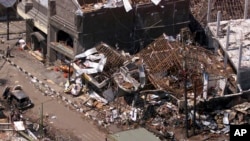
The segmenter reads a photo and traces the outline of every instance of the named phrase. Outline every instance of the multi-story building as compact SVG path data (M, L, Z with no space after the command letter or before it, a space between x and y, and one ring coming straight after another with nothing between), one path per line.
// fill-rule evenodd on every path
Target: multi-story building
M27 31L26 37L26 41L28 46L33 50L37 50L40 52L36 52L40 55L45 58L47 53L47 41L48 19L47 15L48 5L48 1L46 0L41 1L39 0L24 0L26 1L19 2L19 4L17 6L17 11L20 16L24 19L26 20L26 33Z
M163 33L174 36L179 33L180 29L187 26L189 22L189 0L166 0L152 1L148 0L144 1L132 1L132 3L126 0L120 1L115 0L103 1L93 1L89 0L85 1L81 0L69 0L65 1L59 0L45 0L41 1L37 0L21 2L18 6L18 13L26 19L32 19L33 23L28 20L27 29L29 30L27 36L32 37L30 41L33 49L37 49L42 50L44 57L46 56L49 62L53 62L58 59L63 60L67 59L69 60L73 59L75 55L80 53L84 50L92 47L100 42L104 42L118 49L122 49L133 54L137 52ZM42 43L46 43L46 47L42 45ZM30 42L28 38L26 42Z

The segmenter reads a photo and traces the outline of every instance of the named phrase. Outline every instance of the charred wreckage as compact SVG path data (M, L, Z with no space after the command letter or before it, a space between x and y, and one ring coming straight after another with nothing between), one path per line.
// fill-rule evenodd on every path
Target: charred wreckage
M86 110L86 115L97 120L99 125L106 127L114 123L127 129L132 127L143 126L163 139L170 138L174 138L174 131L172 132L169 127L183 127L199 129L199 131L210 131L213 133L223 133L227 134L229 131L229 124L243 124L249 122L249 103L244 103L242 99L237 103L234 96L237 95L238 90L236 76L235 72L230 65L224 67L223 56L219 53L214 52L198 46L193 45L185 40L179 35L175 38L163 34L145 48L136 54L132 55L123 51L116 50L110 46L103 42L92 48L87 50L82 53L75 56L75 59L70 62L70 67L66 68L72 75L68 82L65 83L65 93L70 94L79 98L83 107L89 107L98 109L98 113L91 113ZM221 104L217 104L219 100ZM244 105L244 109L240 108Z

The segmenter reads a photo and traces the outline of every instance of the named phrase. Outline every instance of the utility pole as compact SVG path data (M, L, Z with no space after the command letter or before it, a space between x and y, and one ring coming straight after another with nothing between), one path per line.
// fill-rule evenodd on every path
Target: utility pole
M7 40L9 40L9 7L6 7L6 11L7 19Z
M184 87L184 91L185 103L184 101L185 105L184 103L185 107L184 109L185 111L185 121L186 133L186 137L189 138L188 131L188 105L187 101L188 103L187 98L187 60L186 62L187 54L185 42L183 37L185 33L185 30L181 30L181 42L183 49L183 53L182 51L183 57L183 78L184 82L183 80L184 85L183 83Z
M196 121L196 102L197 88L197 79L195 75L194 89L194 103L193 116L193 135L195 135Z
M136 5L135 0L132 0L133 14L133 31L132 29L133 35L133 46L132 44L133 48L133 52L135 53L136 49L135 50L136 46L136 19L137 7L137 3Z
M186 119L185 117L186 125L186 137L188 138L189 137L188 132L188 105L187 101L188 103L187 98L187 66L186 62L187 64L186 59L186 52L185 52L184 57L184 89L185 103L185 115ZM184 46L184 52L185 50L185 48Z
M185 115L186 131L186 137L189 138L188 131L188 108L187 93L187 74L188 76L187 71L187 53L189 52L187 52L185 43L184 38L185 33L186 35L186 30L182 30L181 33L183 34L181 34L183 50L183 57L184 61L183 64L184 62L183 66L184 84L184 89L185 105Z
M208 4L207 15L207 24L210 23L211 17L210 18L211 10L211 0L208 0Z
M68 80L70 84L70 79L71 71L70 73L71 68L70 70L71 66L71 62L69 62L68 65Z
M41 103L41 111L40 115L41 113L40 118L40 127L41 125L40 129L42 137L44 136L43 122L43 103Z
M247 19L248 15L248 1L250 0L245 0L244 9L244 19Z

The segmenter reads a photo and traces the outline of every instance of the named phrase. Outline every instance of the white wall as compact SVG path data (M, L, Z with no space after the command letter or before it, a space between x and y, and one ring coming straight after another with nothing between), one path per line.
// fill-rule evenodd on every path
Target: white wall
M34 0L36 1L45 7L48 8L48 0Z

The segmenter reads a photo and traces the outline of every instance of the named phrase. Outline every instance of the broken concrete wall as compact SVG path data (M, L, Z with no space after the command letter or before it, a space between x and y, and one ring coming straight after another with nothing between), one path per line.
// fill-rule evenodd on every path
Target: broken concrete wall
M152 3L144 3L136 4L132 5L132 10L127 12L124 9L124 7L108 8L94 9L93 5L83 5L83 10L92 8L92 13L91 10L86 12L82 18L81 25L78 26L83 35L83 48L89 48L102 41L112 46L134 54L146 46L163 33L165 32L169 35L174 35L174 36L180 32L180 29L187 26L189 22L189 0L180 1L167 1L163 0L159 5L155 5Z
M132 41L131 33L132 35L133 25L133 15L132 11L127 13L124 9L124 7L117 7L119 8L106 9L108 8L103 8L95 12L87 13L82 17L82 21L81 25L82 27L82 31L80 31L83 35L81 40L83 40L83 47L87 49L92 47L96 45L97 43L104 42L114 47L118 47L122 49L130 50L130 48L132 44L131 39Z
M75 13L77 9L77 7L73 2L72 0L65 1L63 2L60 0L54 0L56 1L56 5L55 9L56 11L56 15L59 19L60 18L58 22L62 22L66 25L74 25L74 21Z
M210 96L213 95L213 96L217 95L221 95L222 91L224 91L225 87L225 83L224 82L224 87L220 85L221 83L221 81L220 80L225 78L221 78L220 76L213 75L209 75L208 88L208 92Z
M207 46L208 44L208 37L205 32L208 32L203 29L207 26L207 19L209 18L211 20L208 22L215 22L217 19L217 12L221 10L221 20L241 19L245 18L244 17L244 8L245 0L210 0L211 2L211 9L210 16L208 17L208 4L208 0L191 0L190 3L190 8L192 15L189 17L191 17L190 22L190 27L192 31L192 32L196 34L195 37L197 42L203 45ZM247 18L249 18L250 16L250 9L248 5L248 13Z
M250 69L243 69L238 72L239 78L239 83L243 91L244 90L248 90L250 87L250 83L249 82L250 78L249 73L250 73Z

